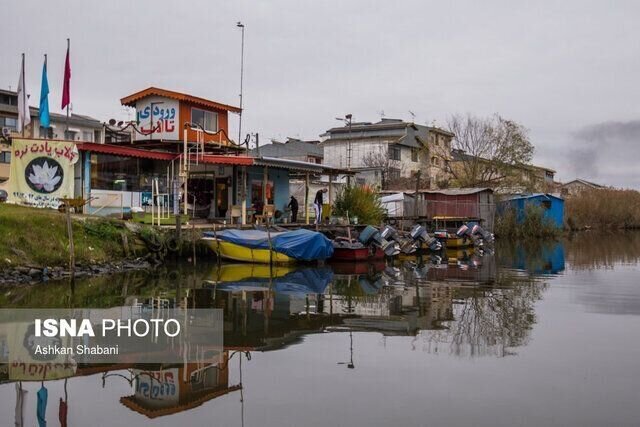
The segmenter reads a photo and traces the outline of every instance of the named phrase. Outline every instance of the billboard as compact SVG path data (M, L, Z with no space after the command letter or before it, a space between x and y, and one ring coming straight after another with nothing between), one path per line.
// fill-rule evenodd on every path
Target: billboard
M176 140L180 139L178 118L179 109L179 105L178 101L169 98L157 96L148 96L136 103L136 119L141 133L136 133L136 140L148 140L153 139Z
M45 208L58 208L61 203L60 198L74 196L74 166L79 159L78 149L75 143L68 141L60 141L25 139L13 139L8 192L10 201L24 205Z

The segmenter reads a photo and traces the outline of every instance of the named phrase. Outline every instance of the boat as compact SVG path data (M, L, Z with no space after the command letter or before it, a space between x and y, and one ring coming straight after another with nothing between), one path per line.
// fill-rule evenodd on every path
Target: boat
M357 241L339 238L333 241L334 254L331 258L332 261L347 261L351 262L356 261L365 261L373 259L380 259L384 258L384 253L382 249L377 247L374 245L365 245Z
M236 261L267 264L273 263L280 264L325 260L331 257L334 251L332 242L321 233L303 229L288 231L240 230L229 229L217 232L205 232L202 240L221 258Z
M219 282L207 281L210 285L215 287L215 290L234 293L237 292L274 292L279 294L303 297L310 294L323 294L326 288L332 281L334 276L332 270L326 267L314 268L305 267L301 269L293 270L279 277L251 277L236 281L226 282Z

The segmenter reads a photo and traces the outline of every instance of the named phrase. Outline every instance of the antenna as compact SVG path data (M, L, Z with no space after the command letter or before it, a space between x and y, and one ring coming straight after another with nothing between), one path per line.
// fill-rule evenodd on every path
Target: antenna
M377 113L380 115L381 119L385 118L385 114L384 110L381 110Z
M410 110L408 111L412 118L412 122L416 122L415 121L416 114Z

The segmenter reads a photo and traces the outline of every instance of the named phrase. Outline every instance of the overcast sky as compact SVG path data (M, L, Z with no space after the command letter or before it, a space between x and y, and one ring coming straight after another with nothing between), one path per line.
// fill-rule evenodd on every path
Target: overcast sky
M417 122L445 125L448 115L467 112L482 116L497 113L525 124L536 147L534 163L558 169L558 179L567 180L577 176L610 185L640 188L639 160L640 156L640 1L572 1L552 2L476 1L254 1L104 1L52 0L44 1L13 1L3 5L3 21L0 27L0 87L16 89L19 75L20 52L27 53L27 87L32 96L31 106L38 103L43 53L49 53L50 110L59 113L66 37L72 38L72 100L75 112L105 120L128 118L118 99L152 85L238 105L241 32L234 26L239 19L246 24L243 130L260 133L262 141L290 136L311 139L338 123L334 118L351 112L357 121L376 121L383 111L386 117L408 119L413 111ZM232 119L231 134L237 136L237 117Z

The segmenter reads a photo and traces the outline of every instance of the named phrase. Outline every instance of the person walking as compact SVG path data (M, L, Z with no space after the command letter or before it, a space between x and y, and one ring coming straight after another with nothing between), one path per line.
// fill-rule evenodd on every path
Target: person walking
M320 189L316 194L313 205L314 207L316 219L315 217L315 224L320 224L322 220L323 194L327 192L328 191L325 187L324 189Z
M291 222L296 224L297 220L298 209L299 207L298 202L296 198L292 195L289 203L288 206L291 210Z

